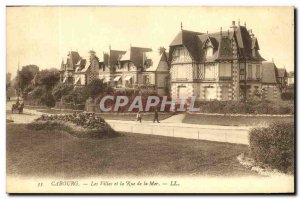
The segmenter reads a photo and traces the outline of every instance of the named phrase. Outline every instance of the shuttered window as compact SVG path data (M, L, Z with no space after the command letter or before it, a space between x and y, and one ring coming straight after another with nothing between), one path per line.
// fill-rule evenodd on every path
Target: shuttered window
M252 66L253 65L249 64L247 70L248 68L247 73L247 75L248 79L252 79Z

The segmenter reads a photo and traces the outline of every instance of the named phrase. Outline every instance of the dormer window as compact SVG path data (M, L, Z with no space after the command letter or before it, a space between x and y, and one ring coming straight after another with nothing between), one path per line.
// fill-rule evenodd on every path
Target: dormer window
M208 46L206 49L206 57L212 57L213 55L213 47L212 46Z

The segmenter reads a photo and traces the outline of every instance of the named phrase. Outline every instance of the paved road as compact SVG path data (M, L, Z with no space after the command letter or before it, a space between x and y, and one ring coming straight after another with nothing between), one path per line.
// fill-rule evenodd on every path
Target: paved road
M198 139L214 141L219 142L224 142L242 144L249 145L248 138L248 132L251 127L235 126L228 126L206 125L187 124L182 122L185 114L179 114L169 118L158 123L154 123L149 121L144 121L140 123L133 121L106 120L116 131L120 131L134 133L149 134L165 136L174 137L178 137L192 139ZM16 123L28 123L39 117L42 113L35 110L24 109L24 114L7 114L7 118L12 120ZM12 102L7 102L7 110L11 110L10 109Z
M23 114L13 113L10 112L12 104L16 102L14 101L10 101L6 103L6 110L8 110L8 113L6 114L6 118L14 121L14 123L29 123L33 121L41 115L44 114L35 110L27 109L23 109Z

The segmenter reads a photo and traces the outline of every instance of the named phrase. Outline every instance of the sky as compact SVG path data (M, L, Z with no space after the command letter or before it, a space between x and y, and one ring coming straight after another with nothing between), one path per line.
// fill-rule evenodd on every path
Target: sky
M98 55L108 51L110 45L113 50L127 50L130 46L149 47L156 51L161 45L168 49L169 45L180 30L180 25L182 21L183 29L206 33L219 31L221 26L224 31L230 28L232 21L240 22L242 26L246 22L247 29L251 29L259 41L260 53L267 61L273 61L279 67L284 67L289 71L294 70L294 11L292 7L173 7L100 7L6 7L6 55L7 71L15 76L19 62L20 67L25 65L32 64L38 65L40 69L53 68L60 68L61 60L65 59L70 50L77 50L83 58L88 55L88 50L94 49Z

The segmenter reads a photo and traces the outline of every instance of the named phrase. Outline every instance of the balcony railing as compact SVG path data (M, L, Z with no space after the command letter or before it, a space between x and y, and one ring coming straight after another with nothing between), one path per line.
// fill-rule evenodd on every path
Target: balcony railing
M221 76L220 75L219 80L232 80L232 77Z

